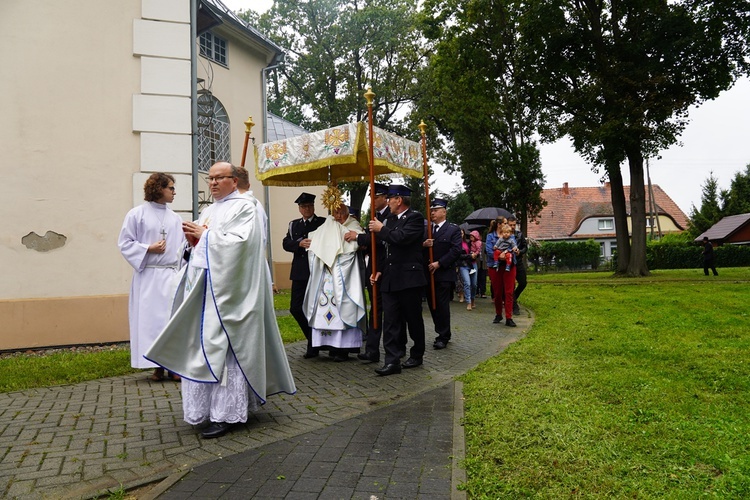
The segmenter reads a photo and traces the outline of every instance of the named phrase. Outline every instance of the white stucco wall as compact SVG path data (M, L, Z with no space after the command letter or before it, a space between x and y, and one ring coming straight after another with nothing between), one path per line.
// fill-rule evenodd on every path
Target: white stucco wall
M0 9L0 31L6 50L3 57L3 76L0 80L1 99L0 146L4 155L2 171L7 182L0 183L0 195L4 201L5 225L0 237L0 255L3 265L0 299L16 299L122 293L127 292L129 279L116 246L117 237L124 213L132 206L132 173L139 169L139 139L132 131L132 95L138 91L140 80L140 63L132 54L133 19L140 16L141 0L102 2L87 0L36 0L4 0ZM30 250L21 243L21 238L33 231L40 235L52 230L67 237L65 246L45 252Z
M0 34L6 48L0 85L0 147L3 153L0 199L4 200L5 225L0 234L0 318L0 349L127 340L127 297L133 271L118 252L117 240L125 213L142 201L142 186L150 172L165 171L176 176L177 196L172 208L189 218L192 205L189 48L196 42L189 37L189 0L1 0L0 5ZM259 144L262 139L261 69L269 62L260 48L235 40L230 32L229 69L213 64L213 91L227 108L232 122L232 161L239 163L244 135L243 121L251 114L258 125L252 132ZM289 262L292 257L280 248L288 221L299 216L293 201L302 189L273 187L271 197L273 259ZM48 231L64 236L64 243L47 251L30 248L22 240L32 232L43 238ZM260 183L253 179L252 188L261 201L265 197ZM246 167L254 174L254 157L250 148ZM207 78L204 59L199 77ZM323 188L305 188L319 195Z

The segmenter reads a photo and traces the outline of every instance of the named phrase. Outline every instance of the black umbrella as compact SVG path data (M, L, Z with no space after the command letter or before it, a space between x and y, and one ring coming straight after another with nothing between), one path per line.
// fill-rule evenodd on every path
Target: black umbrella
M471 231L477 230L481 230L486 229L487 225L477 224L470 224L466 222L463 223L458 226L468 235Z
M508 218L513 214L504 208L492 207L486 207L475 211L465 218L465 223L476 224L483 224L484 227L488 226L490 222L500 216Z

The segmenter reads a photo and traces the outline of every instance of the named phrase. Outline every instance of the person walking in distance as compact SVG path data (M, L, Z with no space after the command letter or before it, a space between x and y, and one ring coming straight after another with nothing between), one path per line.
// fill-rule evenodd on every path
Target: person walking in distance
M704 237L703 240L703 252L702 252L704 264L704 275L707 276L709 275L709 269L711 269L714 276L719 276L715 266L715 254L713 246L708 237Z

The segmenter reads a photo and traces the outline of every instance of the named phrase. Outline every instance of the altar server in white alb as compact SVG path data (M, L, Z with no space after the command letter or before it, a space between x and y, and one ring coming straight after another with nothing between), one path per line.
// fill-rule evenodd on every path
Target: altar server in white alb
M126 216L119 237L118 246L123 256L134 269L129 301L129 314L131 357L131 366L135 368L156 368L150 379L156 381L164 379L164 369L142 357L169 320L175 288L175 276L181 266L185 240L182 228L182 219L167 206L175 197L174 176L162 173L153 173L144 184L145 203L130 210Z
M296 390L275 316L271 284L263 243L263 222L257 199L247 194L240 194L237 189L238 173L236 167L226 162L219 162L210 167L208 179L210 191L215 202L205 209L197 222L183 222L183 230L192 248L190 259L178 286L172 318L146 354L147 358L182 376L183 411L185 421L194 425L210 422L200 433L205 438L216 438L228 432L232 424L247 422L249 412L265 402L267 396L282 392L293 394Z

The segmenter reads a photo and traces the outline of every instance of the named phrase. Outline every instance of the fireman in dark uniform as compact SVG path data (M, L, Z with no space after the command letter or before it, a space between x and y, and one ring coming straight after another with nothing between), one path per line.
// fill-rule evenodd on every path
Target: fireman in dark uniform
M303 310L303 303L310 274L307 250L310 245L309 233L315 230L325 222L325 218L316 216L314 212L314 205L315 195L303 192L295 201L298 205L299 210L302 217L294 220L289 223L288 231L283 240L283 249L294 254L291 267L290 278L292 282L291 293L290 313L296 320L307 339L307 350L304 357L311 358L319 355L319 349L312 347L311 342L312 332L307 319Z

